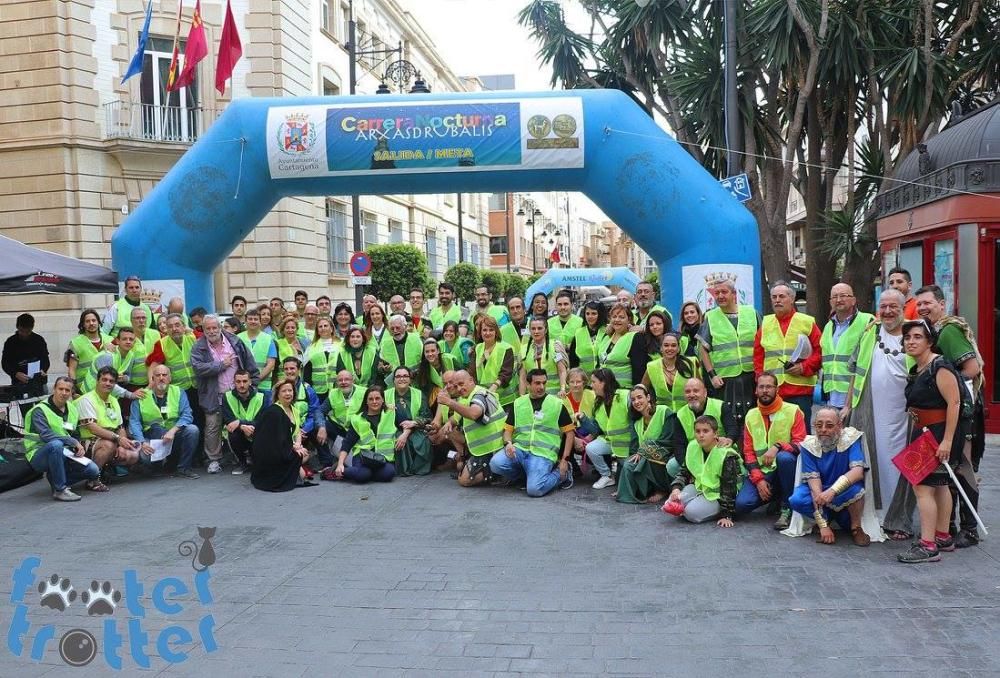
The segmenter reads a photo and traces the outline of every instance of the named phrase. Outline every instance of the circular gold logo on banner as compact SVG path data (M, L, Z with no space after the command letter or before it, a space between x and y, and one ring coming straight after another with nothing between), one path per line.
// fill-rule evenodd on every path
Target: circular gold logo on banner
M527 121L527 130L530 135L538 139L546 137L549 133L551 129L551 124L549 118L543 115L534 115Z
M577 123L574 117L568 114L559 114L553 119L552 128L556 135L562 138L568 138L574 135L577 129Z

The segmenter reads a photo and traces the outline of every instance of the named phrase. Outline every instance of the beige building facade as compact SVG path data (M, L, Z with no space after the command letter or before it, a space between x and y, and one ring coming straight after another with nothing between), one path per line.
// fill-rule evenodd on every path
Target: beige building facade
M214 89L215 63L226 2L202 0L201 8L209 49L192 86L167 95L164 90L178 11L177 0L153 0L153 14L142 74L120 83L137 45L144 17L142 0L42 0L37 2L0 0L0 233L40 248L110 266L110 241L115 229L234 98L348 94L347 0L231 0L244 53L223 96ZM353 301L346 264L354 248L349 196L283 198L215 272L216 308L227 311L230 296L241 293L252 302L278 295L288 300L296 289ZM457 260L457 198L453 195L362 196L361 219L366 243L412 243L427 252L432 275L439 276ZM395 0L355 0L359 50L368 52L402 47L402 57L413 63L433 92L476 90L477 81L459 78L442 59L416 18ZM104 309L112 299L104 295L34 295L0 298L0 333L13 332L13 316L24 311L34 312L56 360L75 330L79 310L91 306ZM484 195L462 195L466 261L488 266L488 211ZM359 59L357 93L374 94L394 54L370 54ZM195 0L184 0L181 39L187 38Z

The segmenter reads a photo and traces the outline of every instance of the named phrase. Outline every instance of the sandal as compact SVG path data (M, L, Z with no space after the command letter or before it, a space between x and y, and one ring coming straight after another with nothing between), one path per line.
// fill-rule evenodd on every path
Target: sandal
M851 529L851 535L855 545L861 547L866 547L870 545L871 539L869 535L865 532L861 526L858 526Z
M302 487L315 487L319 485L319 483L306 479L305 479L297 486Z
M899 530L890 530L886 531L886 535L890 540L899 541L904 541L912 539L914 535L905 531Z
M95 481L91 481L86 484L86 487L89 491L94 492L104 493L110 491L107 485L99 480Z

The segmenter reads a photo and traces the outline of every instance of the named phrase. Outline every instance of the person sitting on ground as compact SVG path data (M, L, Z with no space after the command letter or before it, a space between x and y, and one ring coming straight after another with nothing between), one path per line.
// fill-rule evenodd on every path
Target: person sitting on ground
M593 391L587 387L589 380L585 370L576 366L567 372L567 392L564 403L574 422L574 445L572 461L574 468L574 473L578 474L579 469L575 457L586 458L586 445L593 440L593 435L597 432L593 422L595 402L596 398Z
M148 459L153 452L150 440L161 440L163 445L171 447L167 455L175 458L176 475L195 480L200 476L192 470L193 458L199 439L199 430L194 424L192 411L185 392L171 383L170 369L161 363L152 371L150 388L146 390L143 399L132 401L129 419L129 429L132 440L139 444L142 459ZM168 467L166 460L162 466Z
M103 367L98 371L96 384L94 389L84 394L77 402L81 438L88 456L102 469L108 464L112 463L125 467L129 466L137 462L139 457L138 445L130 439L124 426L122 412L117 398L112 394L117 384L118 374L112 367ZM107 492L109 488L100 480L89 480L87 486L90 491Z
M402 315L397 314L390 317L388 325L388 331L384 334L379 347L379 360L378 364L379 374L383 376L387 384L392 381L395 369L403 365L412 371L418 367L422 353L422 341L418 334L407 330L407 319Z
M492 457L499 452L503 444L503 433L507 416L495 394L476 384L467 371L459 370L449 375L457 393L457 398L451 397L446 390L439 393L439 403L461 417L461 434L468 453L457 479L461 486L470 487L488 482L491 478L490 468Z
M302 445L301 429L293 407L297 387L295 379L283 379L274 386L274 402L260 413L256 421L254 433L255 444L251 482L256 489L273 492L284 492L300 487L311 487L317 484L306 479L303 472L303 465L310 455Z
M674 448L676 419L674 412L664 405L655 405L651 392L645 386L638 384L630 392L630 417L632 421L632 433L629 456L623 464L618 483L617 501L624 503L642 503L657 504L662 503L670 490L672 474L676 474L680 465L676 460L677 452Z
M234 388L225 394L221 406L223 429L230 448L238 460L238 465L232 471L232 475L243 475L249 467L257 417L264 406L264 394L253 386L250 372L246 370L238 370L234 376Z
M573 480L569 460L573 447L573 422L561 399L546 393L547 372L536 368L528 372L529 392L515 400L504 431L504 448L493 455L490 462L490 470L514 483L525 479L527 494L531 497L543 497L559 484L564 489L571 487Z
M872 533L880 541L884 538L873 509L866 510L866 475L868 464L863 432L842 425L839 408L823 404L814 409L812 425L813 434L806 437L799 445L800 484L796 486L789 499L790 508L797 514L784 534L795 537L805 533L803 526L806 519L813 519L819 531L818 543L835 544L835 535L829 524L829 520L836 520L844 530L849 530L854 544L863 547L870 545Z
M612 457L617 460L620 469L623 461L629 454L632 431L629 415L629 390L620 388L614 373L609 368L599 368L591 375L591 389L595 396L593 424L594 428L593 439L586 445L585 449L588 459L600 475L599 479L591 485L593 489L603 489L616 484L609 461Z
M806 427L802 412L796 405L784 402L778 394L778 379L773 373L765 371L758 376L756 385L757 407L748 411L745 417L745 428L743 440L743 459L747 469L749 482L744 484L736 500L736 515L746 514L775 499L780 499L780 514L774 525L775 530L787 530L791 517L791 510L787 501L794 489L797 446L806 437Z
M15 324L16 332L5 340L2 352L2 369L9 376L17 394L32 397L41 396L45 391L45 383L50 366L49 352L44 338L34 332L35 320L33 316L27 313L18 314Z
M688 379L700 377L700 370L695 359L681 355L679 335L671 332L663 335L660 342L659 356L647 363L646 371L641 383L653 391L657 405L665 405L675 412L686 404L684 397L684 387ZM653 324L657 323L654 316Z
M82 497L71 490L72 486L82 481L99 482L100 469L93 461L86 458L84 447L78 438L79 413L72 399L74 381L68 377L62 376L55 380L51 396L33 407L27 414L24 433L25 459L37 473L45 472L52 491L53 499L66 502L78 501Z
M378 385L372 385L364 392L364 404L360 411L351 415L348 429L340 449L338 463L334 470L334 478L361 484L371 481L390 482L395 476L395 457L394 440L397 434L397 412L386 407L382 388Z
M426 475L430 473L433 459L431 451L431 445L425 430L426 426L431 421L431 414L421 390L411 387L412 379L410 369L400 365L393 373L394 387L385 392L385 401L387 406L394 409L400 421L399 428L395 437L396 466L399 476Z
M736 496L740 488L743 470L738 452L729 445L723 445L718 435L720 422L713 416L703 415L696 418L694 422L695 439L688 443L683 463L671 485L672 489L668 502L664 506L665 512L671 502L683 504L683 517L693 523L700 523L717 518L717 526L725 528L732 528Z
M332 480L334 471L334 458L338 455L349 425L349 419L351 415L360 411L363 405L366 385L358 385L355 381L354 374L346 369L337 372L336 387L330 390L327 398L321 403L321 413L324 418L327 435L326 451L319 460L322 467L322 479Z
M328 452L328 441L325 420L321 411L321 403L314 389L300 377L301 364L297 358L291 356L284 359L282 366L284 379L293 381L296 385L292 406L300 432L303 445L309 443L316 449L318 462L322 470L324 461L332 463L332 458ZM276 393L272 392L270 402L273 402ZM306 470L306 476L311 477L311 470Z
M428 426L428 431L431 442L435 449L445 448L446 460L438 464L437 470L445 470L453 466L456 470L456 477L461 471L464 446L464 437L461 431L461 417L447 405L438 402L434 417ZM452 401L463 397L455 381L456 371L446 371L442 376L444 386L438 395L446 393Z

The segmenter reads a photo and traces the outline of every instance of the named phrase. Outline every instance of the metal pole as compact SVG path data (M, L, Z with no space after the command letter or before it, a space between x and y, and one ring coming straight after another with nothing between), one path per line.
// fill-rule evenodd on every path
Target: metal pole
M725 29L724 70L725 91L724 96L724 106L726 123L727 176L734 176L740 173L741 157L739 151L743 148L740 142L741 136L741 129L738 99L737 76L736 62L738 53L736 22L736 0L722 0L723 10L723 20Z
M349 62L349 92L352 96L356 93L357 77L357 48L356 23L353 11L353 0L349 0L348 40ZM359 195L351 195L352 218L353 224L353 237L354 251L359 252L365 249L362 240L360 217L360 204ZM356 312L360 313L363 306L364 289L360 286L355 286Z
M458 246L458 257L459 263L464 262L464 242L463 219L463 214L462 193L457 194L457 208Z
M512 245L511 228L511 214L513 205L513 201L509 192L505 194L505 222L506 244L506 271L508 275L511 271L511 249Z
M532 272L533 274L537 272L537 247L535 231L536 229L536 218L533 214L532 219Z

